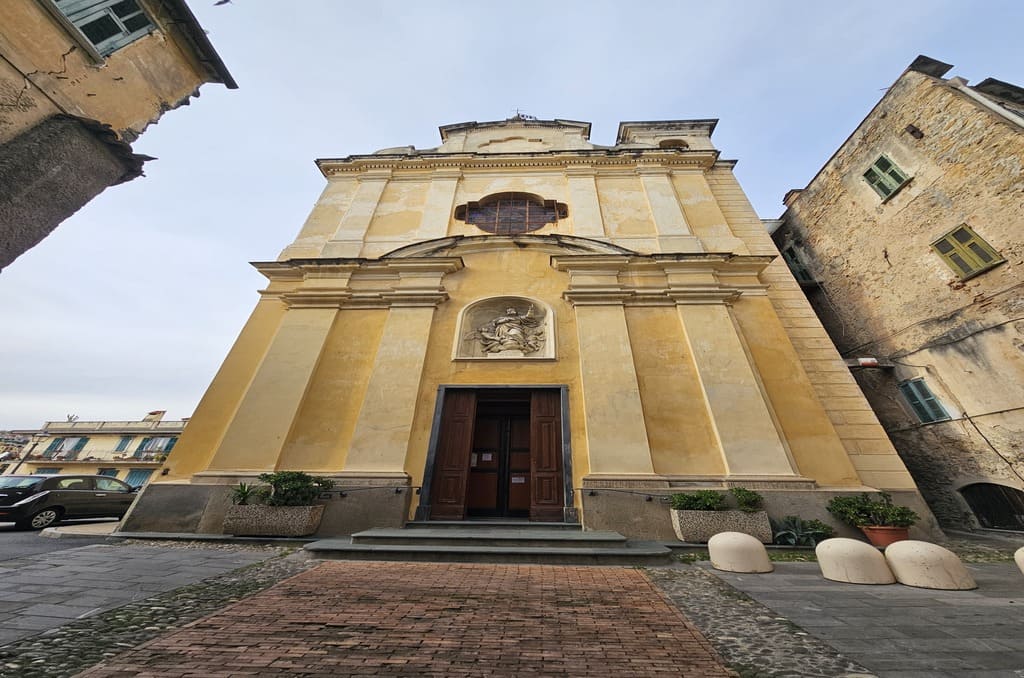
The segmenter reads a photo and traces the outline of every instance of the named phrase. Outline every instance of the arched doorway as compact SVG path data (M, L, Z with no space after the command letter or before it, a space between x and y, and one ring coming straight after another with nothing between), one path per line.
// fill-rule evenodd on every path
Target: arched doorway
M981 525L987 528L1024 531L1024 492L1015 488L991 483L976 483L961 488L960 492L969 505Z

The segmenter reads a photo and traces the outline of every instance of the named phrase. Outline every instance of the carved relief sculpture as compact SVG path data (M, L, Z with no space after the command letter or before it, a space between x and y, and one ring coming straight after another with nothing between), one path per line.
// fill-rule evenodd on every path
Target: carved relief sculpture
M504 314L494 318L486 324L472 332L472 338L476 339L485 353L498 353L510 350L518 350L525 354L535 353L543 347L545 336L541 323L543 319L535 316L535 306L531 305L525 314L521 314L513 307L507 308Z
M497 297L479 301L467 308L460 320L459 338L454 357L459 358L553 358L552 333L550 310L544 305L533 300L517 297Z

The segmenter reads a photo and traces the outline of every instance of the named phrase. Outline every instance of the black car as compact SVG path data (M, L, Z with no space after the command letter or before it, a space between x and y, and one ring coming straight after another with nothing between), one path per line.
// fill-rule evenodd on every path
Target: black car
M0 476L0 522L15 522L19 528L42 529L53 525L64 518L123 517L137 496L137 489L119 480L107 476L50 474L46 475L18 475Z

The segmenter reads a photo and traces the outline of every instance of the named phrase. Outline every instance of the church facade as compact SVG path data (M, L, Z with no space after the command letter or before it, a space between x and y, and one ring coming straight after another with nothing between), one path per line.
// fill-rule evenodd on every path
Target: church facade
M508 519L582 523L586 529L614 529L630 537L673 538L665 497L681 490L743 486L764 493L771 515L829 519L823 505L836 494L882 488L929 517L913 482L736 181L732 161L722 160L711 141L715 120L625 122L613 147L591 144L589 123L516 117L507 121L445 125L437 149L398 148L317 162L328 184L295 241L274 261L253 264L269 280L252 314L185 430L162 476L147 486L121 530L219 533L232 485L272 470L302 470L336 480L319 534L332 535L419 520Z

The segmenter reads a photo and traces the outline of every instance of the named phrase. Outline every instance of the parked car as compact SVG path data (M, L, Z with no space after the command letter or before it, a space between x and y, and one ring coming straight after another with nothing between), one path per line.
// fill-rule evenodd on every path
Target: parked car
M13 522L23 529L42 529L53 525L65 518L123 517L137 496L137 489L119 480L107 476L50 474L52 475L18 475L0 476L0 522Z

